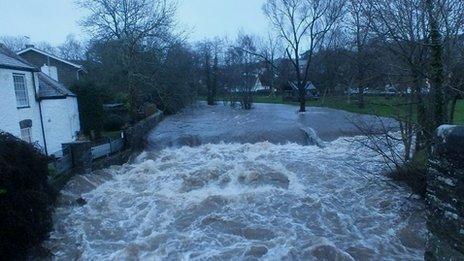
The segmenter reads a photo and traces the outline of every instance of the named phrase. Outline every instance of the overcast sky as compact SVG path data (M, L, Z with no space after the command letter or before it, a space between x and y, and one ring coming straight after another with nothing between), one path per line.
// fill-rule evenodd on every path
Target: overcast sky
M72 0L0 0L0 36L27 36L34 42L44 41L56 45L63 42L68 34L74 34L80 37L86 37L82 29L77 22L85 15L84 11L78 9ZM247 33L264 34L267 30L267 23L262 11L262 6L265 0L179 0L178 20L184 30L188 31L191 40L200 40L204 38L227 35L233 37L240 29Z

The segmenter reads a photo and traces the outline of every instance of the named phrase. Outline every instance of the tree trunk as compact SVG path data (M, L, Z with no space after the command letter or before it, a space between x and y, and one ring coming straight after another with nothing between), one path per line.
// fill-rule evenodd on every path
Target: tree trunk
M452 124L454 124L454 122L456 106L458 100L458 96L456 94L452 99L450 104L449 113L449 122Z
M445 108L444 95L443 54L443 46L441 36L439 29L439 23L434 14L436 4L435 0L426 0L426 5L429 18L430 35L431 45L431 65L432 75L431 79L432 83L431 85L432 89L434 110L434 127L436 128L446 122L446 112Z
M306 110L306 93L305 86L303 86L300 82L298 88L299 94L300 110L298 111L303 112L307 111Z
M129 97L130 106L129 107L131 118L132 121L135 122L137 121L139 116L138 112L139 106L137 88L135 85L134 80L134 56L132 50L128 50L127 59L125 62L126 63L127 73L127 81Z
M418 124L416 138L416 146L415 151L417 152L427 148L431 142L432 135L433 131L433 125L431 121L434 121L428 117L427 112L422 95L422 85L421 80L417 74L414 78L414 89L412 94L415 99L417 114L417 120Z
M306 110L306 92L305 88L306 82L303 82L301 72L300 63L299 48L299 44L297 43L294 49L295 62L295 66L297 79L297 84L300 107L300 112L305 112Z
M358 107L362 109L365 108L364 91L364 87L360 86L358 90Z
M405 148L404 154L405 162L409 162L411 155L415 152L413 151L412 150L412 144L414 135L413 126L414 122L413 115L413 100L414 98L410 95L405 97L408 104L407 118L405 118L405 128L403 138L403 143L405 147Z
M358 90L358 107L362 109L365 107L364 94L365 87L364 85L365 71L364 73L363 59L362 54L364 53L363 50L363 46L361 43L359 29L357 35L356 40L357 48L356 59L357 73L356 78L357 76Z
M210 56L208 52L205 56L205 79L207 91L207 104L211 106L214 105L214 96L212 78L210 58Z
M218 73L218 59L217 54L216 54L214 59L212 77L212 85L211 98L212 104L210 105L216 105L216 99L218 87Z

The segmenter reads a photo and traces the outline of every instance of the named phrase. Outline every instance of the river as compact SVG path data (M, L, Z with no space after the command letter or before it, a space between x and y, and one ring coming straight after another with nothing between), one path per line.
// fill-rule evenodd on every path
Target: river
M379 119L329 109L312 108L305 114L296 114L296 107L281 105L257 105L253 111L247 112L220 105L214 108L200 105L168 118L150 134L147 149L128 164L113 167L91 174L75 177L64 190L55 214L55 226L47 245L56 260L82 259L89 260L341 260L422 260L426 233L423 201L412 195L407 187L389 181L384 175L386 169L380 158L359 143L364 140L350 123L355 119L373 123ZM81 206L74 202L77 197L83 197L88 204ZM396 124L387 120L393 129Z

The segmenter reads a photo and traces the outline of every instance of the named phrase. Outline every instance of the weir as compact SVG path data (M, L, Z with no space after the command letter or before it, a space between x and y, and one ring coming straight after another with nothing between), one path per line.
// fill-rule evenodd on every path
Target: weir
M317 258L327 260L369 260L388 259L421 260L424 254L426 231L423 201L413 197L407 187L389 183L384 174L386 170L381 157L361 145L363 137L329 138L351 132L345 117L357 115L332 110L316 109L300 116L292 106L266 106L258 106L250 112L236 111L227 107L218 107L190 111L167 118L148 136L150 146L134 160L122 166L116 166L91 174L76 177L66 187L55 214L55 227L47 246L59 260L80 259L126 259L130 258L175 260L182 259L286 259L309 260ZM327 118L338 119L336 132L333 125L323 125ZM183 141L197 141L193 146L184 146ZM85 205L75 203L75 198L82 198ZM308 142L317 143L318 139L321 146L307 146ZM330 143L322 142L316 132Z

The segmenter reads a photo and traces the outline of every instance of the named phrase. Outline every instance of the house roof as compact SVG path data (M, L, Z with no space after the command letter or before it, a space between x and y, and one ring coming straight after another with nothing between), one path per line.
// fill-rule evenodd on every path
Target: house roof
M11 51L2 44L0 44L0 68L13 69L28 71L38 71L40 70L13 52Z
M305 86L305 89L308 90L316 90L316 88L312 82L307 82ZM298 88L297 89L297 84L294 82L290 82L290 84L289 84L293 89L297 90Z
M70 91L67 87L53 79L44 73L40 72L39 74L38 72L39 86L39 90L38 94L39 98L44 99L50 99L71 97L75 97L76 95Z
M30 46L18 52L17 54L20 55L30 51L36 52L49 57L58 61L65 63L78 69L84 69L83 66L69 61L58 57L54 55L49 53L42 50L40 50L32 46Z

